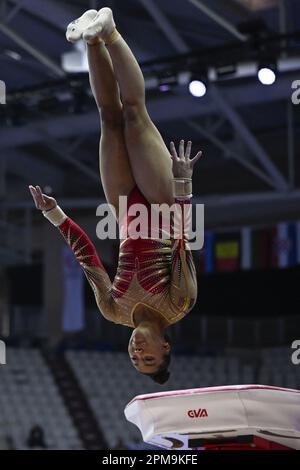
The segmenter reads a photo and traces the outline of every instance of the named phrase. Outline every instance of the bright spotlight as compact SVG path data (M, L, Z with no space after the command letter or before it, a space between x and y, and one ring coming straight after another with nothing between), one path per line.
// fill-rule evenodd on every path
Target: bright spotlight
M258 77L260 82L264 85L272 85L274 84L276 80L276 76L275 72L271 69L266 67L262 68L258 71Z
M190 82L189 86L189 90L191 94L195 97L202 97L206 94L207 88L206 90L206 86L202 81L198 80L194 80Z

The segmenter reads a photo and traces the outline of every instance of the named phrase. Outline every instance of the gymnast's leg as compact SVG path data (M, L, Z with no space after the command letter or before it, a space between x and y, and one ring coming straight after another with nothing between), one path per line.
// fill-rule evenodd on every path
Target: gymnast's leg
M115 76L111 60L107 50L103 42L96 39L90 41L87 45L87 51L89 64L90 82L100 115L101 123L100 156L100 171L102 183L107 201L115 206L118 216L118 203L120 195L128 195L136 184L133 177L125 141L124 128L124 121L120 97L119 88Z
M145 90L144 79L140 68L128 45L116 30L111 10L103 7L83 35L85 40L93 40L97 37L103 39L112 61L115 75L120 89L125 125L125 138L133 175L138 187L150 203L173 203L172 186L172 165L170 155L159 132L151 120L147 111L145 103Z

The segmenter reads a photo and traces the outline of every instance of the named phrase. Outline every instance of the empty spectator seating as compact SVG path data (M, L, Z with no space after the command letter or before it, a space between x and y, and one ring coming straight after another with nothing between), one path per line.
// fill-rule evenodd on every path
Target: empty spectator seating
M45 441L48 449L81 449L81 443L70 417L60 396L56 386L40 352L33 349L22 349L7 348L6 365L0 366L0 436L11 436L15 449L27 449L26 442L30 431L33 426L38 425L44 429Z

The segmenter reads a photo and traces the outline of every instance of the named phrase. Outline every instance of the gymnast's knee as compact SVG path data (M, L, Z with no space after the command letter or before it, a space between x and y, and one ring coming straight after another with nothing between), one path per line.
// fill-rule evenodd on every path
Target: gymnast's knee
M124 127L124 117L121 108L113 107L107 106L109 107L101 107L99 110L102 125L105 125L110 128L117 128Z
M123 113L125 124L141 124L145 122L145 118L148 116L144 102L138 102L133 104L129 103L124 103L123 106Z

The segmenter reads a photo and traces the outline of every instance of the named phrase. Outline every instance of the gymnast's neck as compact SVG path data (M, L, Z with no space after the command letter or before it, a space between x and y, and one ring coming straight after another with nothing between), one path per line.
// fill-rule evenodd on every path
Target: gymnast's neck
M134 313L134 323L136 327L149 327L152 329L156 329L158 334L159 333L163 333L166 329L167 325L163 318L157 313L152 310L150 311L145 308L138 310Z

